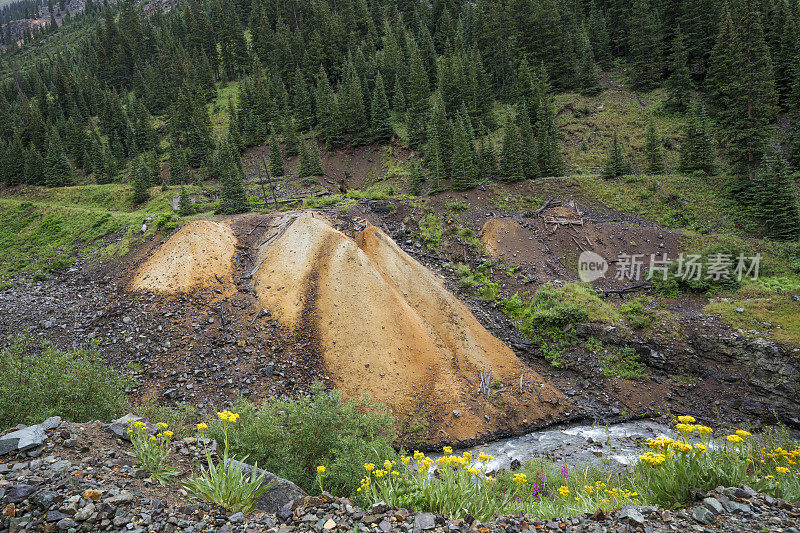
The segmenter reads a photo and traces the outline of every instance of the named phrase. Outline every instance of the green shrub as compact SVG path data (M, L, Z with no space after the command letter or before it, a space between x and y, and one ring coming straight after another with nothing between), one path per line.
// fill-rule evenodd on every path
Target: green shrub
M458 200L453 201L449 201L445 202L445 207L448 212L459 214L465 211L469 208L465 202Z
M620 306L620 312L627 317L631 328L637 330L644 329L652 325L655 320L655 315L649 310L644 307L643 298L638 298Z
M734 272L737 265L740 254L744 255L746 264L745 271L749 265L747 258L754 254L751 247L743 241L733 238L719 238L721 239L696 251L688 252L683 255L688 259L688 255L699 255L697 262L700 266L700 276L691 277L677 276L680 266L677 260L670 265L666 277L662 271L653 272L653 282L657 293L662 296L675 296L686 293L705 294L711 295L723 291L735 291L740 287L741 283ZM729 270L729 279L721 278L717 280L710 278L707 274L709 267L713 262L712 258L718 254L730 255L731 263Z
M18 334L12 340L12 344L0 352L0 427L9 427L20 423L29 424L39 422L48 417L58 415L75 422L98 419L107 420L121 413L125 404L124 388L128 383L125 378L110 368L99 356L96 343L64 350L49 344L40 345L28 334Z
M610 349L607 355L602 360L600 365L602 374L607 377L615 377L623 379L641 381L647 380L646 365L640 361L634 349L630 347L625 347L618 350L614 349Z
M155 225L156 229L164 235L168 235L181 226L180 218L171 213L163 213L158 216Z
M246 455L265 469L294 482L308 492L314 491L318 465L326 466L325 484L328 491L341 496L355 496L363 473L363 462L394 455L392 444L395 437L395 420L382 405L372 403L366 398L343 400L338 390L325 391L321 382L312 385L312 396L295 400L273 399L266 400L259 409L247 400L239 400L232 409L240 415L240 423L230 427L228 436L231 453L240 456ZM224 437L223 426L218 420L209 424L209 436L222 442Z
M443 224L442 219L432 212L427 214L423 221L419 225L421 231L421 235L426 244L429 249L433 249L439 246L443 233Z

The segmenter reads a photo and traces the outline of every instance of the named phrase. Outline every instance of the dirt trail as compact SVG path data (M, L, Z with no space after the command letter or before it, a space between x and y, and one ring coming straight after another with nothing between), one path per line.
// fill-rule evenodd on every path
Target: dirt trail
M228 294L234 292L231 261L234 255L237 239L229 225L222 222L206 221L195 221L184 225L164 243L139 267L130 284L130 289L136 291L149 291L159 293L189 292L194 289L206 287L223 288L223 293Z
M318 215L301 214L276 237L259 248L259 268L253 278L263 306L271 309L283 324L297 331L311 329L318 338L326 372L348 397L368 393L372 399L386 402L398 416L424 410L427 419L440 429L438 439L461 440L527 425L553 421L568 408L566 400L537 374L529 370L507 346L486 331L463 303L449 293L435 275L399 248L386 234L371 225L351 239ZM503 388L487 401L478 391L481 370L491 371L495 387Z

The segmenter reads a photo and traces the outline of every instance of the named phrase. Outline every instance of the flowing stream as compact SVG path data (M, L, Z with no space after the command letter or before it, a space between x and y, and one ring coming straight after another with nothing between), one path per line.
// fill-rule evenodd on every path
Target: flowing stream
M512 461L524 462L531 459L544 456L561 461L565 460L570 467L576 466L581 467L590 465L603 470L617 470L624 469L632 465L637 455L642 453L642 441L660 436L675 437L675 432L672 427L649 421L636 421L605 426L599 425L585 425L546 429L516 437L504 439L466 449L458 449L459 453L469 450L476 459L479 453L483 452L495 457L485 466L488 472L510 468Z

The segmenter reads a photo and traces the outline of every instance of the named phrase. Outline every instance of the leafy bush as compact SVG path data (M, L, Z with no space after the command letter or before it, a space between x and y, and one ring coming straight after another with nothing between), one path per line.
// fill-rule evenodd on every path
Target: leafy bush
M366 398L343 400L338 390L325 391L321 382L312 385L312 397L294 400L270 399L265 401L260 408L245 400L239 400L233 408L241 417L240 423L231 427L228 435L231 452L237 455L247 455L265 469L294 482L308 492L312 492L316 484L317 466L326 465L325 487L333 494L355 496L365 461L393 455L392 444L395 437L395 420L382 405L372 403ZM218 421L209 424L209 436L221 442L224 438L224 426Z
M158 231L165 235L168 235L181 226L180 218L171 213L164 213L160 214L156 220L155 226Z
M342 195L336 194L324 196L318 197L310 196L303 198L303 208L315 208L326 207L338 204L342 199Z
M473 270L467 265L460 263L456 264L450 263L446 265L453 269L459 278L459 287L463 290L474 290L486 301L496 301L499 290L499 283L493 282L489 276L490 273L491 263L487 261L483 263Z
M644 307L643 300L641 297L620 306L620 312L627 317L631 328L637 330L644 329L652 325L655 320L655 315L649 310Z
M97 419L106 420L118 415L123 410L126 400L124 392L127 380L108 366L100 357L95 343L64 350L49 344L40 345L28 334L18 334L12 340L12 344L0 352L0 427L9 427L20 423L29 424L39 422L50 416L58 415L75 422Z
M641 381L647 380L646 365L640 361L634 349L630 347L625 347L619 350L613 349L609 349L607 354L601 362L601 371L605 377L617 377L623 379Z
M680 266L677 260L671 264L666 275L661 270L653 273L654 286L658 294L662 296L675 296L685 293L714 294L723 291L735 291L742 285L734 271L738 263L738 258L742 253L746 259L745 272L749 264L748 257L754 254L751 247L739 239L723 238L716 242L708 245L698 251L687 253L683 256L699 255L697 262L700 266L700 276L678 276ZM732 262L730 266L728 280L723 277L717 280L707 275L708 269L714 262L713 258L720 254L729 255Z
M442 219L432 212L427 214L423 221L419 225L422 237L429 249L433 249L439 246L443 233L443 224Z

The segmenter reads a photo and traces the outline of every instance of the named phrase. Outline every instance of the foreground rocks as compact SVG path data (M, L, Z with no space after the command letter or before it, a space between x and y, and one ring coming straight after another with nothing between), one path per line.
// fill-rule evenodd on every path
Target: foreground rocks
M22 451L14 450L0 460L0 533L21 532L66 532L123 531L136 533L211 532L227 533L258 532L282 533L309 532L387 533L393 531L420 533L560 531L569 532L719 532L764 531L800 533L800 507L759 493L748 487L723 488L698 496L696 503L687 509L674 511L649 507L632 507L560 519L542 520L519 516L499 517L487 524L470 519L454 519L423 512L416 513L379 503L368 509L359 509L350 501L324 493L320 496L307 496L295 486L277 477L278 484L269 493L269 500L258 505L271 511L258 510L251 514L228 513L221 509L190 501L176 484L164 487L149 480L146 473L126 454L130 446L100 423L78 424L51 421L41 444ZM194 439L185 439L174 443L178 466L186 473L199 459L200 447Z

